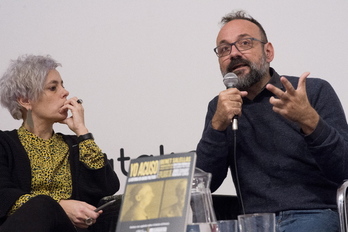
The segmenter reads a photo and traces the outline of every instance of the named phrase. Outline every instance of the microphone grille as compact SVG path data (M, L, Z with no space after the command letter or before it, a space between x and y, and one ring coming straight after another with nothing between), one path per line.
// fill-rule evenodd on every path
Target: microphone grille
M229 88L233 88L237 85L238 81L238 77L235 73L231 72L230 72L226 74L225 75L223 78L223 82L227 89Z

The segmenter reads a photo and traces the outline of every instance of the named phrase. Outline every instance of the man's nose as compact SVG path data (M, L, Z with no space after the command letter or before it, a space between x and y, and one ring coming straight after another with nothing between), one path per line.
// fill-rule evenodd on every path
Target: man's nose
M242 53L237 49L238 48L234 45L231 46L231 51L229 55L231 57L229 58L236 57L241 57L242 55Z

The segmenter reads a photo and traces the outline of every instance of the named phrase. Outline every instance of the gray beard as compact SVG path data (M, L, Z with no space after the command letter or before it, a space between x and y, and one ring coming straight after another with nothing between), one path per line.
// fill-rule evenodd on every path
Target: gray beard
M242 71L237 71L233 72L238 76L238 83L236 84L236 88L242 91L246 91L252 86L257 83L267 74L269 70L265 55L263 55L261 59L261 62L258 66L257 64L246 61L244 62L247 62L250 69L250 73L245 74L244 75Z
M238 77L238 82L236 86L236 88L242 91L248 90L248 88L249 88L260 81L267 73L268 71L268 66L266 63L264 58L261 60L263 60L259 67L255 67L257 66L253 63L250 67L250 72L244 75L242 74L238 75L238 72L236 72L236 74L239 78Z

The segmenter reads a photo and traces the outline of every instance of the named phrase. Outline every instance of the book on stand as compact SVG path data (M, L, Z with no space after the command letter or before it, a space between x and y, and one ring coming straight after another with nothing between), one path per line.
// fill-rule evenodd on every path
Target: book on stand
M167 155L145 157L131 160L128 173L124 195L118 220L116 232L185 232L190 204L191 186L195 168L196 160L196 152L188 152L186 153L175 153Z

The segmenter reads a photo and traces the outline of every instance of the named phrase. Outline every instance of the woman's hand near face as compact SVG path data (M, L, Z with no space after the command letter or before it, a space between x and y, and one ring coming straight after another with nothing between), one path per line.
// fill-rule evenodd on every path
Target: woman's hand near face
M84 118L84 109L82 104L78 102L78 98L76 97L72 97L74 98L69 99L65 102L63 108L62 106L61 111L67 110L71 110L70 111L72 115L69 117L60 122L61 123L68 125L68 126L72 131L76 133L77 136L83 135L89 132L85 125Z

